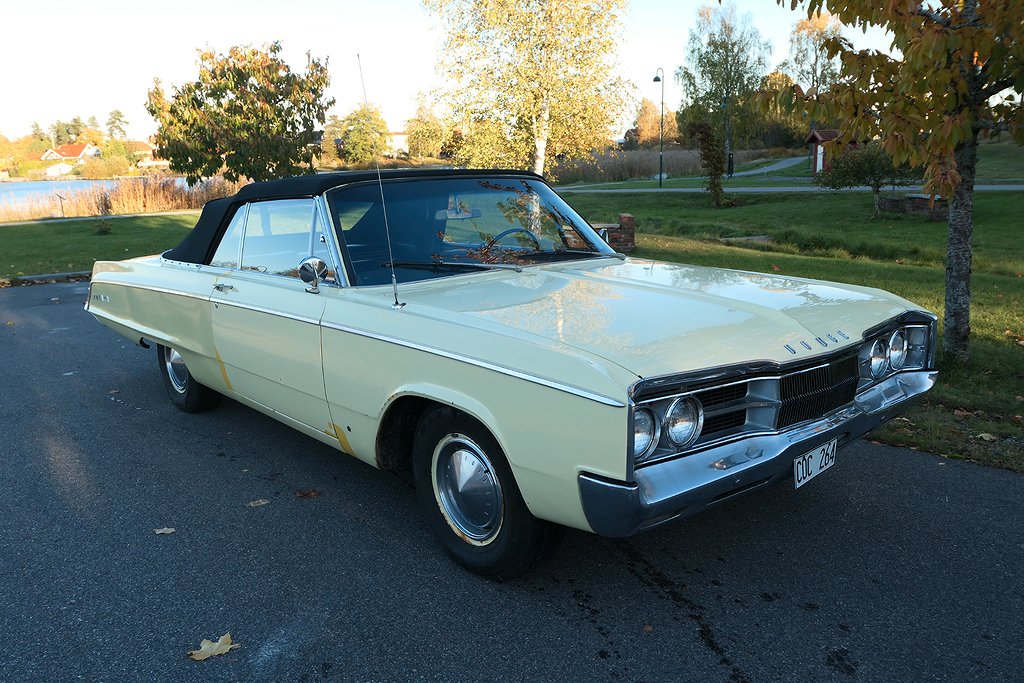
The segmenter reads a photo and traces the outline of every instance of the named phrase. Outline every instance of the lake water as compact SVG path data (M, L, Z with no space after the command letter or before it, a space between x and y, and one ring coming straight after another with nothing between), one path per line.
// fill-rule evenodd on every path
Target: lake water
M117 183L112 180L56 180L50 181L0 182L0 204L15 206L34 200L48 200L54 197L55 192L66 198L71 193L90 189L94 187L110 188Z
M71 193L87 190L96 187L110 188L116 185L117 180L71 180L64 179L49 181L0 182L0 204L15 207L33 200L46 200L55 199L54 194L59 194L66 198ZM179 182L184 183L184 178L178 178Z

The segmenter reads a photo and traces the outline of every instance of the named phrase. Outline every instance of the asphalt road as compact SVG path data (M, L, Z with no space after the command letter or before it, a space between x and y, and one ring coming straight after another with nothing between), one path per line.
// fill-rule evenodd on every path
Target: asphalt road
M1024 660L1024 476L863 442L840 452L836 467L797 491L783 485L632 540L612 541L572 530L554 559L526 578L501 584L476 578L453 565L430 538L406 481L371 469L230 400L206 415L178 413L164 397L153 352L129 345L84 313L85 283L0 289L0 681L524 681L1019 680ZM242 649L202 662L189 661L185 652L230 631ZM300 499L295 492L312 489L320 496ZM172 535L153 534L160 527L176 528Z

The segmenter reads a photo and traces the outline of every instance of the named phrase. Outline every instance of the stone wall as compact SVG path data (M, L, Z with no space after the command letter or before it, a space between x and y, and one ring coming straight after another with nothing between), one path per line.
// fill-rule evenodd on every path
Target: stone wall
M933 204L930 195L924 194L909 194L903 197L880 196L880 208L884 211L922 215L935 222L948 220L948 206L946 200L940 197L936 197Z

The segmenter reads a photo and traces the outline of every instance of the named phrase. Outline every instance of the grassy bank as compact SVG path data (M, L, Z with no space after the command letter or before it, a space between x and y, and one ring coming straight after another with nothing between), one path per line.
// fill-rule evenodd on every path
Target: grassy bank
M944 304L944 264L946 225L914 216L895 215L872 221L870 194L738 195L739 206L722 210L710 209L705 195L667 194L570 194L566 197L584 216L595 222L613 222L620 211L635 214L640 232L635 256L860 284L889 290L941 315ZM924 404L878 433L885 441L1024 472L1024 346L1024 240L1020 238L1019 217L1024 209L1024 192L979 194L975 199L975 258L972 315L972 367L958 370L942 362L940 382ZM773 243L737 246L720 242L718 238L769 234Z
M1024 188L1024 150L1013 142L983 142L979 147L976 179L978 184L997 183L1020 183ZM608 160L606 164L620 172L614 174L595 171L582 178L559 176L559 181L564 187L575 183L598 184L617 189L648 189L658 187L658 181L648 179L656 173L656 152L654 152L655 171L647 173L650 161L632 170L632 175L625 175L618 168L623 162L619 160ZM768 187L810 185L813 181L809 160L785 168L760 175L723 177L724 187ZM702 173L695 152L684 150L680 152L691 155L680 167L665 167L670 176L661 185L668 188L698 188L703 186L704 181L699 177ZM770 165L782 157L801 155L801 150L771 150L771 158L760 158L764 152L737 152L735 168L737 172L755 170Z

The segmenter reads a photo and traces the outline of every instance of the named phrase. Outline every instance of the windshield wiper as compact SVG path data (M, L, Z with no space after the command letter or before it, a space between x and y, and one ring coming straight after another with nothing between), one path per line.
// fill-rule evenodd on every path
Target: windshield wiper
M432 269L440 267L454 268L458 268L470 270L483 270L498 269L513 270L516 272L522 272L522 267L512 264L494 264L474 262L463 262L437 260L433 261L396 261L388 263L381 263L382 267L411 268L421 268Z
M598 257L613 257L622 260L626 259L626 255L620 252L608 253L593 251L573 249L558 249L553 253L562 254L583 255L597 258Z

